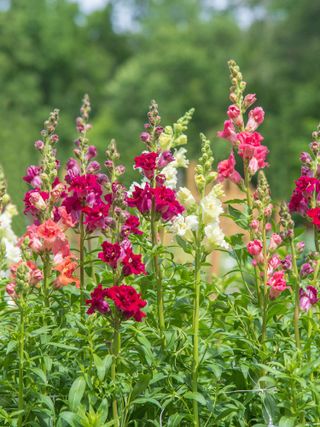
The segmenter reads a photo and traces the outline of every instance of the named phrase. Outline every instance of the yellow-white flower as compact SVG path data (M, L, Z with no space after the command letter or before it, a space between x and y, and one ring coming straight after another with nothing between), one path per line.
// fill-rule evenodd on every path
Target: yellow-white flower
M189 160L186 158L186 154L187 150L185 148L181 148L177 150L175 150L173 155L175 159L173 162L172 162L175 167L180 167L187 168L189 164Z
M208 195L207 195L201 200L200 205L201 212L204 225L207 225L213 222L218 222L219 218L219 217L223 212L222 202L220 200L217 196L216 193L215 189L213 188Z
M217 248L222 248L227 249L229 248L228 244L224 241L225 236L220 227L219 222L213 222L205 226L204 230L205 236L203 243L204 246L207 251L210 252Z
M189 209L195 206L196 204L195 198L194 197L189 189L185 187L180 187L179 191L177 193L177 197L180 203L187 209Z
M199 226L198 217L195 215L190 215L186 217L182 215L178 215L175 219L172 224L171 231L176 235L177 235L187 241L191 242L194 240L194 236L193 232L197 231Z
M162 169L161 174L163 174L164 175L166 179L165 184L166 186L172 189L176 188L177 182L177 170L175 166L170 163Z

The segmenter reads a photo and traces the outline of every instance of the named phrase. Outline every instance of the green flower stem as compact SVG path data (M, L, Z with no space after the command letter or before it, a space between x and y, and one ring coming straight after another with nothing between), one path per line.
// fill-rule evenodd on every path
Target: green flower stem
M192 392L197 394L198 388L198 382L199 360L199 323L200 301L200 286L201 282L200 271L201 266L200 261L200 257L201 255L199 245L197 246L195 257L194 287L194 298L193 321L193 353L192 376ZM193 427L199 427L199 415L198 404L197 400L193 399Z
M48 279L50 276L50 272L51 268L50 264L49 255L50 254L46 253L43 256L42 260L43 264L43 280L42 291L44 303L45 307L48 308L49 306L49 294L48 283Z
M263 303L262 321L261 344L264 346L266 338L267 319L268 305L268 287L267 285L268 275L267 271L268 267L267 246L267 242L265 225L265 221L263 221L262 226L262 232L263 254L263 265L264 271L263 280L264 284L263 295L263 299L262 303Z
M80 248L79 246L80 254L80 266L79 264L80 270L80 314L82 322L84 322L85 316L85 283L84 260L85 256L84 252L85 238L84 223L83 213L81 213L80 216L79 224L80 232Z
M155 217L156 212L155 211L154 199L152 202L151 217L151 229L152 249L155 251L152 256L153 262L153 267L156 280L157 303L158 315L158 324L160 335L161 342L163 349L165 345L165 337L164 333L165 329L164 304L163 297L163 290L162 279L161 268L159 264L158 256L155 250L158 243L158 238L157 236L158 232L157 221Z
M244 169L245 185L245 189L247 202L249 209L249 215L251 216L253 208L253 204L252 197L250 190L250 176L248 168L248 161L244 159L244 165L243 163ZM256 287L258 304L262 313L264 310L264 300L261 290L260 273L259 269L256 265L254 268L255 272L256 284ZM253 240L254 236L251 229L249 230L250 234L250 239Z
M294 311L294 324L295 340L297 349L301 349L299 326L299 274L297 265L296 252L293 239L291 237L290 241L292 260L293 269L294 281L295 306Z
M111 368L111 379L114 385L116 381L117 360L120 350L120 339L119 324L117 320L115 323L113 340L112 345L112 356L113 356ZM120 425L118 411L117 400L115 396L113 399L112 405L114 425L115 427L119 427Z
M18 411L20 411L18 418L17 427L23 427L23 416L25 403L24 400L24 363L25 341L25 317L24 302L22 298L18 304L20 317L19 327L18 344L19 367L18 400Z

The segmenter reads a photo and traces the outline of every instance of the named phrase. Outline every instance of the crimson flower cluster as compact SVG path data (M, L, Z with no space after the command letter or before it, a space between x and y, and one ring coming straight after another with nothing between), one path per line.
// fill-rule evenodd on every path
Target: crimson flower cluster
M88 314L92 314L97 311L103 314L110 314L111 310L109 305L105 298L112 300L117 310L123 317L123 319L127 319L132 318L140 323L146 315L141 309L147 305L146 301L142 299L140 294L131 286L127 285L113 286L110 288L103 288L100 283L91 293L91 299L86 300L86 304L90 306L87 311Z
M125 239L120 243L111 243L107 241L103 242L102 247L103 251L98 254L99 259L100 259L107 264L115 271L120 265L122 274L125 276L133 275L146 274L145 266L142 261L142 256L139 254L134 254L130 240Z
M135 207L143 214L150 213L153 204L154 202L154 208L159 217L166 221L171 220L184 211L184 207L177 201L175 191L163 185L152 188L149 183L145 183L144 187L141 187L135 184L131 197L127 197L127 202L130 207Z
M139 185L134 185L131 195L127 199L128 206L137 208L142 215L149 215L153 208L158 220L169 221L184 211L184 207L177 200L175 191L165 185L166 177L162 170L172 162L176 160L173 155L169 150L162 151L155 142L154 147L155 151L147 151L138 156L134 160L136 169L140 171L147 181ZM143 132L140 139L149 144L152 139L150 132ZM156 125L155 130L156 139L160 136L163 131L162 127ZM151 129L155 124L151 118L151 122L145 125L145 129ZM150 120L150 112L149 117Z
M315 177L302 176L297 180L295 182L295 188L292 194L289 204L289 208L291 212L295 212L300 214L304 216L306 215L311 219L313 224L320 228L320 207L311 207L314 201L320 201L320 180Z

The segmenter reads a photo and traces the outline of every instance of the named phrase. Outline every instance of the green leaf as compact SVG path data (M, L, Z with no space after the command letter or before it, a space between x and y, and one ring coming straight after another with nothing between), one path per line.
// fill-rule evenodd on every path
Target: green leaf
M131 394L131 400L133 400L147 388L151 379L151 374L144 374L140 376L139 380L135 385Z
M188 254L191 254L192 252L192 248L188 242L187 242L179 236L177 234L175 237L177 242L182 249Z
M41 379L44 384L47 384L47 380L46 375L43 371L42 369L38 368L31 368L30 371L31 371Z
M293 427L295 426L295 422L296 418L294 417L292 417L282 416L279 422L279 427Z
M204 397L201 393L197 392L193 392L189 391L184 394L184 396L185 398L195 400L202 405L206 405L206 401Z
M68 423L71 427L76 427L76 414L72 412L68 411L63 411L65 412L61 412L59 416L59 421L63 420L64 421Z
M73 383L70 389L68 397L69 404L70 408L74 411L77 411L84 393L86 387L86 383L83 377L78 377Z
M97 369L97 372L99 380L102 381L104 380L107 370L109 369L112 363L112 357L111 355L107 355L104 359L101 359L98 355L94 355L94 362Z

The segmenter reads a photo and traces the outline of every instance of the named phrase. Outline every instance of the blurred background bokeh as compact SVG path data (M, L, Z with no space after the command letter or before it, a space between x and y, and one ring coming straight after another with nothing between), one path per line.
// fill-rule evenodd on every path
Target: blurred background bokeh
M227 151L228 145L215 137L216 131L222 127L228 102L229 83L227 61L231 57L239 63L248 85L249 92L255 92L266 113L266 119L261 131L270 150L268 175L274 196L278 198L288 198L293 187L293 181L299 174L299 154L310 140L312 131L320 120L320 1L299 0L20 0L0 0L0 136L1 158L8 180L10 193L21 212L23 195L27 187L21 179L26 167L37 162L37 155L33 145L50 110L57 108L61 110L59 156L62 161L71 156L75 137L74 122L84 93L89 93L93 107L91 140L98 148L101 154L111 138L116 138L128 171L127 180L133 179L132 158L142 149L139 139L150 100L157 99L164 125L173 122L192 106L196 110L189 134L189 156L196 157L199 147L199 131L204 132L212 139L216 160L221 160ZM20 216L15 226L19 232L22 228L24 219Z

